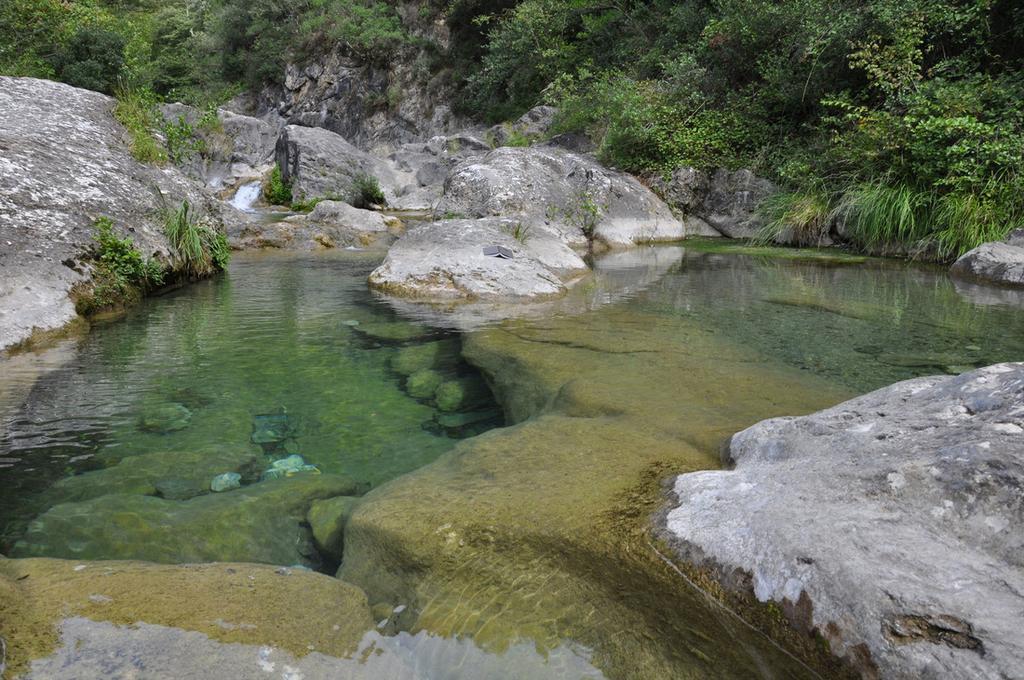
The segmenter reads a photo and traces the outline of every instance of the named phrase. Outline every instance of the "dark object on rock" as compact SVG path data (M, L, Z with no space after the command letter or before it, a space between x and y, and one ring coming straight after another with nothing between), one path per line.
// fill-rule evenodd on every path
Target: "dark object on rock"
M483 247L483 255L490 257L495 257L505 259L514 259L514 253L509 249L502 246L491 245Z

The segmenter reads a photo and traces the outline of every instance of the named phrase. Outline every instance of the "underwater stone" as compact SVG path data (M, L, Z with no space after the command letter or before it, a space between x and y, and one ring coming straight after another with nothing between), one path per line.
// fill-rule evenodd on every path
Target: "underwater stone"
M271 468L265 471L261 476L261 481L280 479L293 476L298 473L312 473L319 474L320 470L315 466L307 464L301 456L297 454L293 454L274 462Z
M418 399L428 399L432 397L440 386L444 381L444 377L436 371L427 369L416 372L408 377L406 384L406 390L409 395Z
M193 413L181 403L170 402L147 408L140 417L139 426L143 431L160 433L164 434L185 429L189 424Z
M444 411L454 411L467 410L493 403L493 398L489 389L483 379L478 376L472 376L446 382L439 386L435 394L437 406Z
M338 475L300 474L289 478L250 485L224 493L208 494L185 501L172 501L151 496L113 494L82 502L54 506L31 523L23 538L13 547L12 556L34 556L73 557L77 559L134 559L165 563L228 561L245 561L285 565L298 563L317 566L302 547L311 539L309 529L304 526L306 512L315 500L356 494L358 486L352 479Z
M371 321L353 327L353 331L368 339L387 344L398 344L429 339L438 333L434 330L422 325L401 321Z
M210 490L214 492L223 492L241 487L241 475L233 472L228 472L215 476L210 483Z
M342 543L344 526L353 508L359 499L352 496L341 496L336 498L316 501L312 504L306 518L310 525L316 545L326 554L336 560L340 561L342 557Z
M398 350L390 363L392 370L401 375L408 376L425 369L450 369L457 365L460 359L460 345L456 340L450 339L404 347Z
M111 467L61 479L46 494L49 505L86 500L109 494L160 495L170 500L181 500L205 493L213 476L228 471L238 473L243 479L254 480L258 477L259 455L244 451L201 451L161 452L125 457Z

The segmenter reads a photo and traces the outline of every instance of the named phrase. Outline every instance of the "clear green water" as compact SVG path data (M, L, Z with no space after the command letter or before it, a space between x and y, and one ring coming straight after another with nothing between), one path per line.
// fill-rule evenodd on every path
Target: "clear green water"
M359 553L349 570L374 604L411 605L397 631L367 634L383 669L396 662L394 677L805 677L804 671L694 595L678 596L664 583L652 585L646 561L633 561L644 542L628 543L633 558L622 554L617 499L652 462L709 465L721 436L773 415L829 406L840 398L920 375L958 372L989 363L1024 360L1024 294L957 286L939 269L875 260L836 260L817 254L775 256L717 244L694 244L602 260L597 281L584 284L548 318L531 317L482 331L476 354L519 392L516 416L535 412L555 393L548 416L465 443L461 455L429 466L457 443L439 428L437 405L410 396L403 366L411 349L435 348L437 340L471 345L474 339L403 321L365 290L365 277L375 263L358 255L238 257L227 276L146 303L127 318L96 329L25 394L3 401L0 474L4 551L95 559L126 542L84 544L83 535L147 536L138 502L101 494L124 482L128 499L159 493L112 463L154 454L181 463L176 478L210 477L203 463L255 456L259 468L292 451L305 458L349 496L403 477L375 493L357 534ZM40 677L103 677L114 668L101 660L125 653L202 655L194 673L224 674L258 652L180 636L176 630L122 629L70 621L62 650L40 667ZM255 418L283 414L294 431L269 456L253 440ZM375 670L306 656L307 677L374 677ZM170 404L171 423L188 408L188 426L162 433L139 429L145 413ZM256 535L231 509L214 508L181 529L232 533L204 519L223 516ZM12 362L4 370L2 396L31 381L31 369ZM246 489L208 497L225 504L266 483L248 479ZM445 378L473 377L469 366L444 362ZM25 547L27 522L40 515L51 518ZM252 547L224 541L228 557ZM585 462L570 443L588 441ZM192 508L197 500L160 502ZM46 675L59 666L73 675ZM264 502L286 503L279 493Z
M441 340L458 347L452 334L401 321L369 295L364 282L375 261L353 252L335 256L305 257L282 255L236 257L228 275L148 301L124 319L101 325L80 343L70 361L37 382L21 405L0 414L5 428L0 443L0 482L6 491L0 499L1 552L8 552L24 530L25 521L55 503L94 497L121 483L120 466L99 474L89 472L140 454L178 455L183 466L194 466L196 454L219 453L228 465L255 455L255 463L247 463L247 475L256 475L286 455L296 453L323 474L342 475L354 481L359 494L429 462L452 446L452 437L501 424L492 419L465 432L442 430L434 421L443 416L428 397L412 398L405 389L406 377L392 368L401 352ZM285 416L289 438L264 448L253 442L264 416ZM31 553L57 557L102 556L87 550L84 555L55 538ZM84 472L66 497L48 486L59 478ZM439 373L446 380L474 373L467 365L447 363ZM171 479L194 478L195 470L167 471L165 466L153 474ZM207 485L219 468L211 467L196 480ZM3 378L17 383L16 365ZM152 558L142 545L137 557ZM127 548L114 557L133 557ZM133 485L161 480L130 480Z

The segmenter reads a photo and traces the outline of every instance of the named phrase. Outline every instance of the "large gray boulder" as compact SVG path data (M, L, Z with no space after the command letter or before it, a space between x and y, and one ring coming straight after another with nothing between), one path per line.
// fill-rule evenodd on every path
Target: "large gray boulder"
M633 177L602 166L592 158L555 147L510 148L504 147L456 166L448 177L438 211L468 217L509 216L534 224L543 224L560 234L563 241L575 247L586 246L588 230L595 242L611 248L628 247L644 243L681 240L686 234L683 224L676 219L667 205Z
M404 230L402 222L397 218L374 211L356 208L344 202L327 200L319 202L308 215L293 215L277 221L259 220L249 220L237 228L229 229L229 241L233 247L240 249L280 249L310 251L337 248L387 248Z
M514 134L531 142L535 142L547 137L557 114L557 108L550 106L543 105L532 108L515 121L510 123L495 125L487 133L488 139L492 141L494 146L505 146Z
M805 417L768 419L731 437L726 456L735 469L684 474L675 479L676 506L668 512L664 531L684 559L712 569L726 585L748 589L761 601L780 603L795 624L821 632L835 653L848 659L867 677L918 678L1017 678L1024 666L1021 614L1024 604L1024 363L994 365L955 377L928 377L902 382Z
M530 230L525 237L515 238L516 230L525 227L514 219L487 218L447 220L419 224L413 227L391 247L385 260L370 276L370 286L387 293L415 298L436 300L506 298L540 298L562 295L567 289L567 284L587 271L584 261L554 233L540 228ZM506 247L515 255L512 259L485 256L482 249L494 245Z
M951 270L952 274L966 279L1007 286L1024 287L1024 229L1016 229L1004 241L986 243L966 253L955 262Z
M773 183L745 169L734 171L719 168L710 175L700 170L689 167L677 168L669 177L653 176L650 180L651 185L679 215L698 219L712 230L705 229L700 235L713 235L714 231L720 235L732 238L754 238L765 223L757 211L761 202L779 190Z
M184 198L209 217L220 218L220 208L198 185L176 168L148 166L135 160L129 152L127 133L111 114L115 100L105 95L46 80L0 77L0 272L0 351L29 338L36 331L55 331L77 318L71 291L90 282L92 273L86 256L94 244L95 220L109 216L119 234L130 238L144 257L156 258L175 267L163 230L162 207L176 207Z
M376 179L386 194L393 195L395 187L400 184L393 168L385 161L358 149L338 134L325 129L290 125L285 128L277 142L275 156L283 180L290 183L294 200L309 200L319 198L333 198L350 201L355 198L357 177L368 176Z

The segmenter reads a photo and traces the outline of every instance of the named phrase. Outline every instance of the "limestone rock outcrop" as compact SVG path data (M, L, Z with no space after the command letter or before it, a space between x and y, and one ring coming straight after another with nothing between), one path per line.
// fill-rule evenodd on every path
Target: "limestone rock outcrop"
M1024 641L1020 634L1020 612L1024 604L1024 434L1024 364L998 364L953 377L929 377L904 381L805 417L768 419L731 437L725 456L734 469L683 474L674 481L675 505L667 514L664 533L685 560L710 568L728 586L750 589L758 600L777 603L799 627L819 630L836 654L847 657L867 677L942 677L1005 678L1018 674L1024 662Z
M1012 287L1024 287L1024 229L1016 229L1003 241L986 243L965 254L954 263L951 270L952 274L966 279Z

